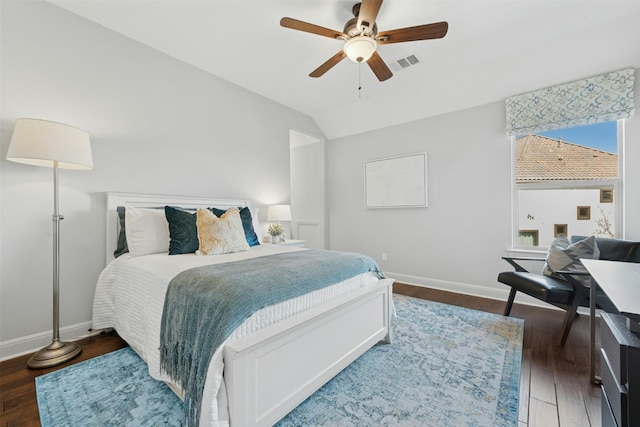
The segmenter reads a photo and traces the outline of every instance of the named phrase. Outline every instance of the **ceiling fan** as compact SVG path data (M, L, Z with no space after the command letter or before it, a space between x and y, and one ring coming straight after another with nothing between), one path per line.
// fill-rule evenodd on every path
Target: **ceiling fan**
M306 32L345 41L344 48L308 75L312 77L320 77L346 57L357 63L366 62L379 80L383 81L389 79L393 74L376 51L378 45L423 40L444 38L448 30L448 22L440 22L386 31L378 32L375 21L383 0L364 0L353 6L352 11L355 17L347 21L342 32L287 17L281 18L280 25L283 27Z

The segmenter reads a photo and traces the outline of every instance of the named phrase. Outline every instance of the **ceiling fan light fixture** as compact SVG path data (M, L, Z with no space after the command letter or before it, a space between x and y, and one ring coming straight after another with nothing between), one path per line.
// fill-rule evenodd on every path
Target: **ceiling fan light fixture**
M342 32L310 23L286 17L281 18L280 24L282 27L335 39L345 40L343 48L309 74L310 77L317 78L323 75L346 57L352 61L358 63L366 62L379 81L385 81L394 75L382 58L376 51L378 45L444 38L448 31L448 23L445 21L384 31L379 34L377 30L376 18L384 0L362 0L353 6L352 11L354 17L347 21Z
M366 61L371 58L377 47L377 42L372 37L361 35L362 36L357 36L350 39L345 43L343 50L347 57L354 62L358 63Z

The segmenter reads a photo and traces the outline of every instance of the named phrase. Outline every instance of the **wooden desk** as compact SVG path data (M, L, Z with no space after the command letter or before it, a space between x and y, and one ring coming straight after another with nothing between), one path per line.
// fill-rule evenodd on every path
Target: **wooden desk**
M618 311L628 317L627 326L633 331L638 331L640 319L640 263L635 263L588 259L581 259L582 263L601 289L605 292ZM599 380L595 375L595 313L596 287L592 286L590 290L590 368L591 380L599 384Z

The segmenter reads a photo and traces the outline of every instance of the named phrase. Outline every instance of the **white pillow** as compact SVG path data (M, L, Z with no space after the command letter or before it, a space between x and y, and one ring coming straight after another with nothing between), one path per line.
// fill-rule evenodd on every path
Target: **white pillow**
M129 252L132 256L138 256L147 254L168 252L170 239L168 223L163 209L143 208L139 208L127 206L125 212L125 224L127 244Z
M252 218L252 224L255 232L258 238L258 241L261 242L262 238L261 234L259 218L259 208L250 208L250 210Z
M543 274L550 276L562 277L555 272L559 271L573 271L587 273L587 271L580 260L581 258L588 259L598 259L600 254L594 235L572 244L565 236L560 236L553 241L549 248L543 270ZM573 276L576 280L589 287L591 283L590 276L586 275Z

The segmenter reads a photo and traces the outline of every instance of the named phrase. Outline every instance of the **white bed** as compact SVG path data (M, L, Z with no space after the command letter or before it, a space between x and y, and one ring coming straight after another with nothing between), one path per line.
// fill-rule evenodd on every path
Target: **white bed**
M339 283L258 311L241 325L215 353L209 365L200 414L200 426L222 426L230 424L236 426L272 425L380 340L390 342L391 334L390 328L392 279L378 279L376 273L365 273ZM164 297L169 281L182 270L206 264L233 261L282 252L304 250L299 248L271 244L252 247L249 251L212 256L154 254L135 257L126 254L113 261L113 252L116 246L119 220L116 211L117 206L154 207L170 205L188 208L216 206L221 209L250 205L246 200L143 195L123 193L108 193L107 198L107 266L101 275L96 288L93 319L95 329L114 328L148 364L150 373L155 379L166 381L179 396L181 390L160 372L159 352L160 326Z

